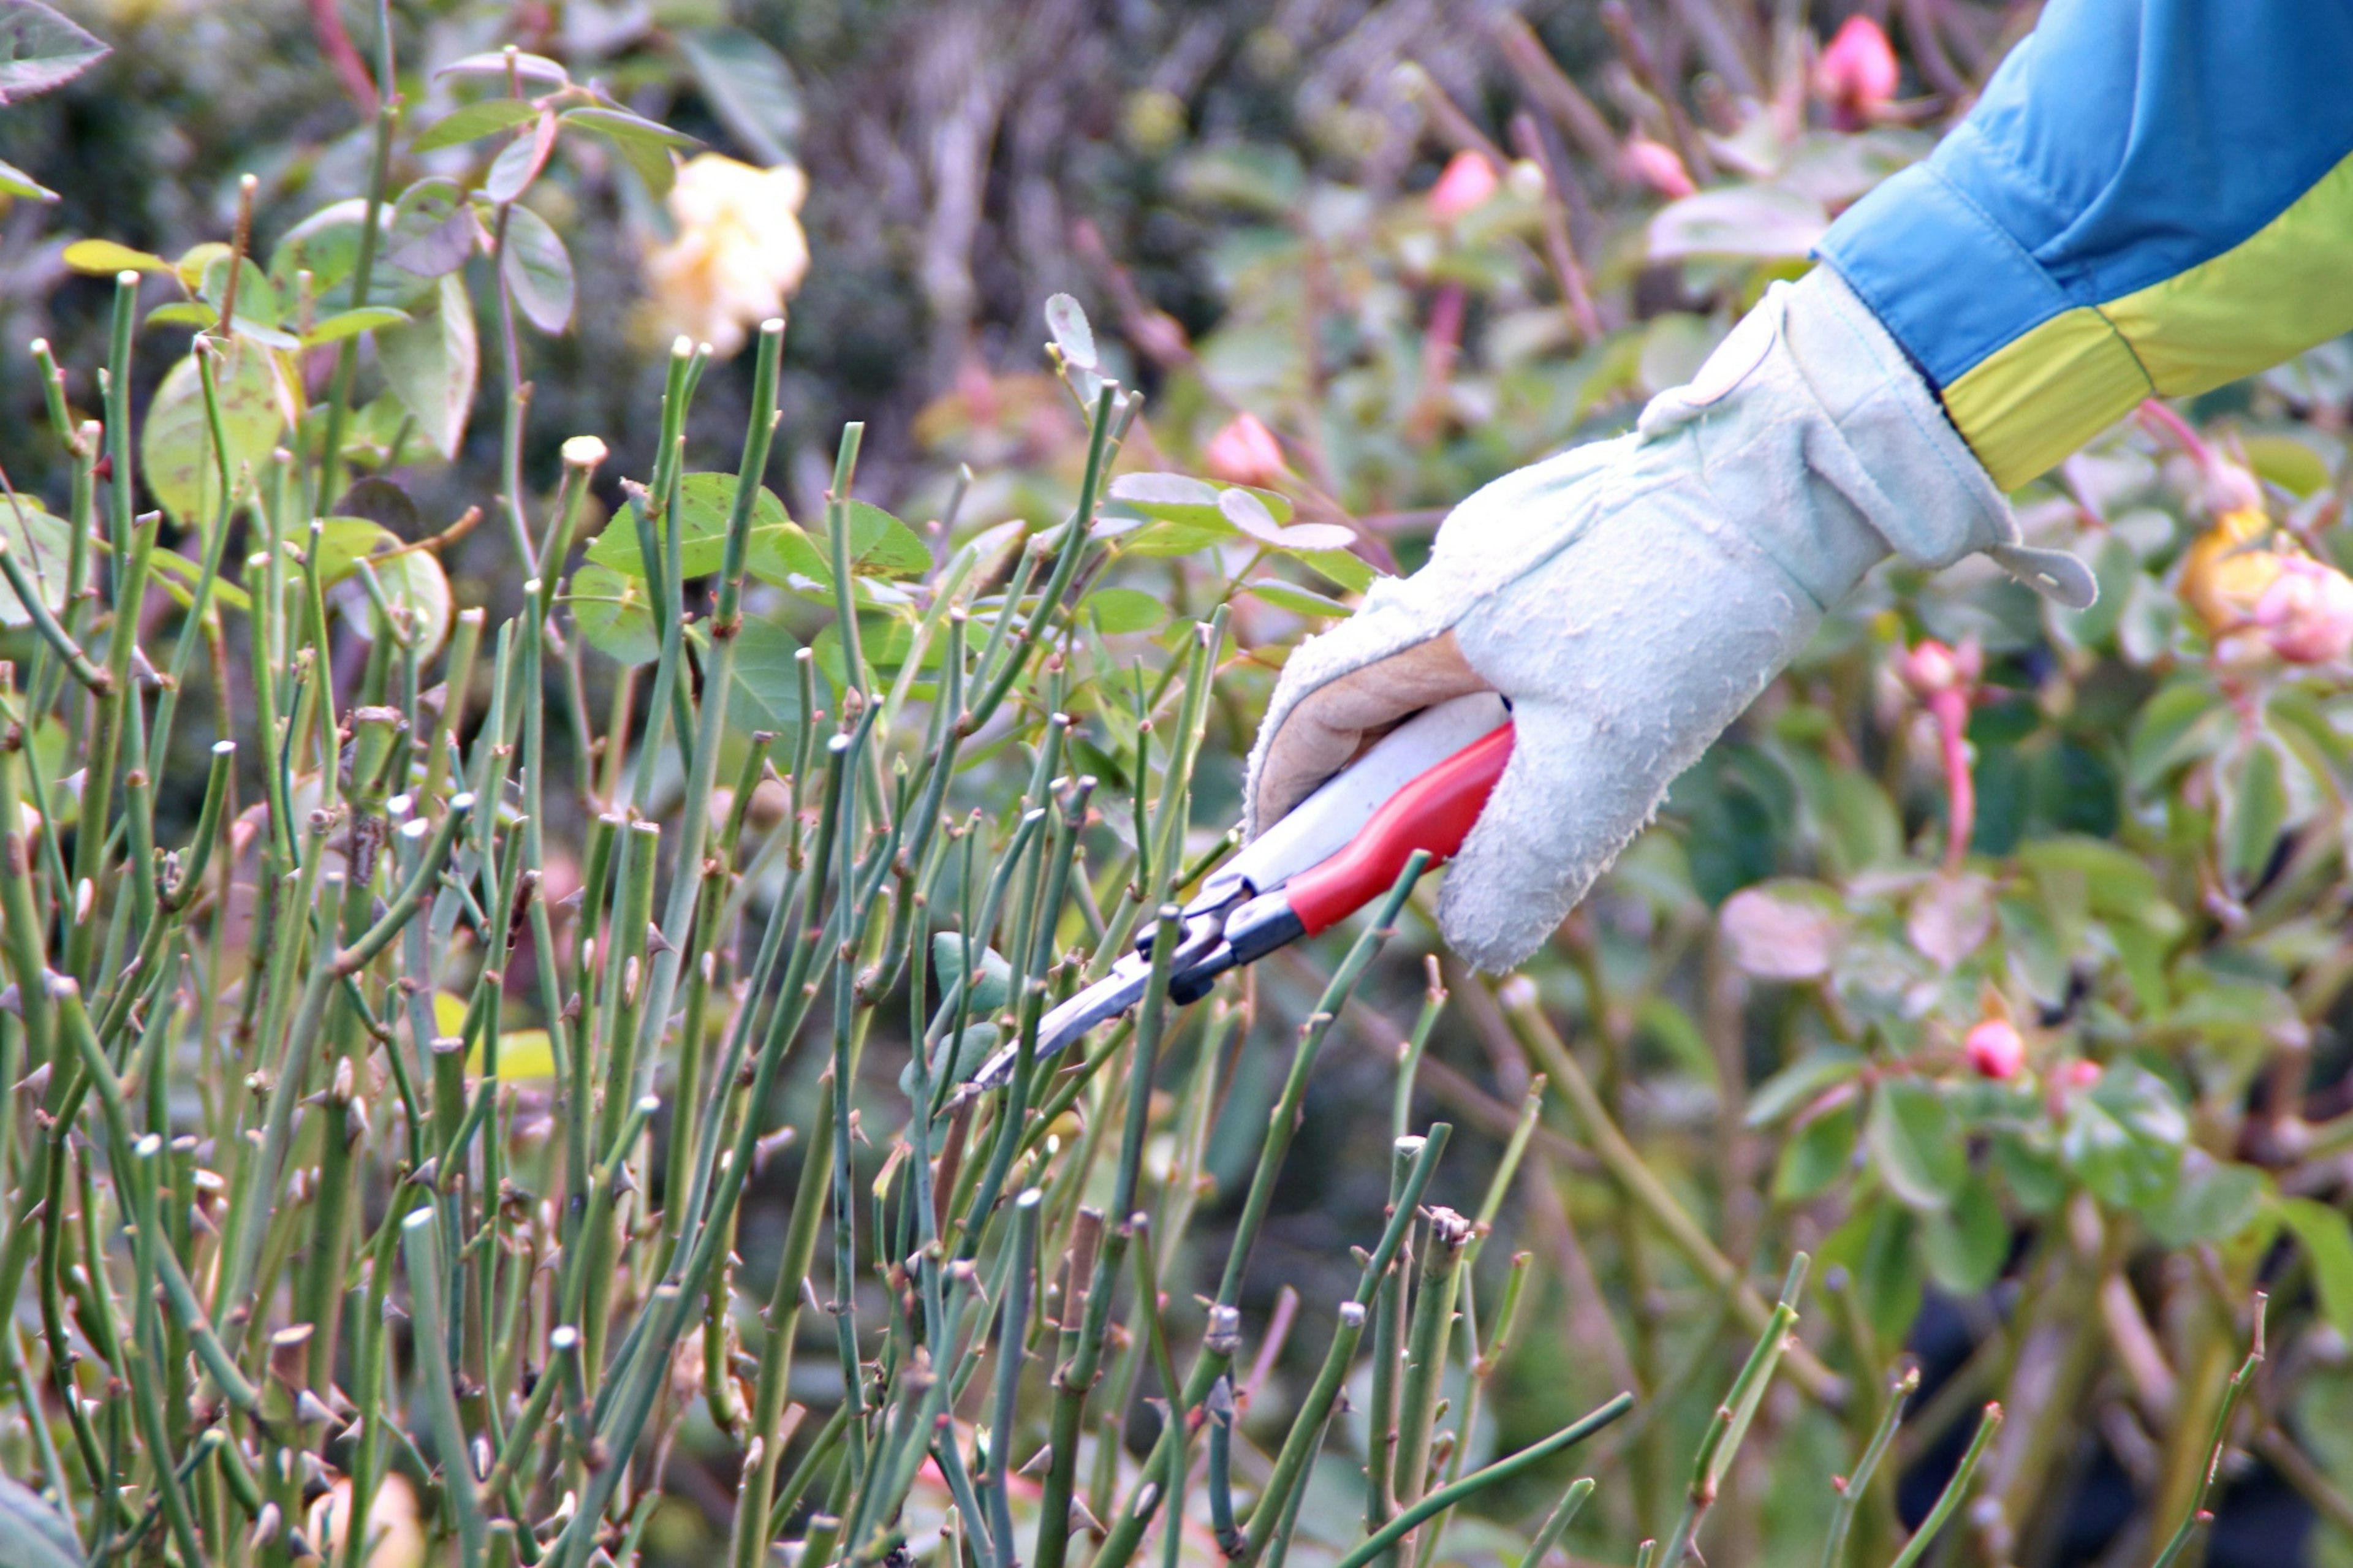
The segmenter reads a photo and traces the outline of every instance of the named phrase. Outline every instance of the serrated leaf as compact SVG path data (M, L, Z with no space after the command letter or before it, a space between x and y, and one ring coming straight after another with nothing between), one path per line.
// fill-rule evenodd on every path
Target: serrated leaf
M141 437L141 474L156 499L179 525L208 531L220 507L212 443L199 370L192 353L169 370L150 403ZM270 352L250 343L217 356L214 368L229 478L241 493L266 463L290 423L288 397Z
M72 271L90 275L112 276L127 269L145 273L172 271L172 265L160 257L105 239L92 238L74 242L64 248L60 258Z
M441 278L428 307L408 324L375 332L378 363L392 391L417 420L418 430L429 446L445 458L454 458L462 441L474 395L478 372L478 348L470 301L460 278L454 274Z
M853 574L860 578L861 602L870 602L871 579L918 577L933 566L931 553L920 537L892 515L867 502L852 500L845 508ZM795 591L830 590L832 584L830 542L812 535L788 521L776 528L755 530L747 565L752 574L763 581Z
M421 132L410 148L413 153L422 154L470 142L515 127L535 119L541 110L535 105L524 100L503 98L487 100L466 105L447 115Z
M677 39L705 100L717 118L762 163L771 166L790 162L802 118L799 89L788 64L773 47L753 34L735 27L686 28Z
M9 0L0 6L0 102L10 102L47 91L75 78L111 52L110 47L69 19L38 0Z
M1942 1094L1927 1083L1905 1079L1883 1080L1874 1091L1866 1131L1875 1166L1891 1191L1908 1206L1927 1211L1946 1207L1960 1193L1968 1174L1968 1155L1957 1118Z
M592 647L622 664L641 666L659 657L660 638L655 628L644 581L621 574L603 565L585 564L573 574L566 597L575 626Z
M523 313L543 332L560 334L570 323L575 303L575 279L572 263L562 239L544 219L526 206L517 205L508 211L501 273Z
M1054 342L1069 364L1090 371L1098 368L1096 345L1091 325L1082 306L1071 295L1058 292L1050 298L1045 308L1045 320Z
M301 340L301 346L311 348L344 340L367 331L409 324L413 320L406 312L385 306L372 306L337 313L317 322Z

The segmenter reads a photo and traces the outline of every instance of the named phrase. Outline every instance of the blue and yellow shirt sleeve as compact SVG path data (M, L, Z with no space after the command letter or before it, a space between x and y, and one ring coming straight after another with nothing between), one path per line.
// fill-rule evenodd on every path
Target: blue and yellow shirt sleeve
M1926 160L1885 183L1838 219L1818 249L1911 354L1998 485L2012 489L2046 470L2148 395L2190 395L2269 366L2353 328L2353 5L2341 0L2052 0L2035 29L1997 69L1978 104Z

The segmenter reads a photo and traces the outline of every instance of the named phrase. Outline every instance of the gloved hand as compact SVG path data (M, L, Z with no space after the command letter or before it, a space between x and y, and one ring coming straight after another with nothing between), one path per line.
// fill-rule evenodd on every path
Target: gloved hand
M1878 320L1827 267L1777 286L1714 353L1690 384L1656 396L1630 435L1579 448L1495 480L1454 510L1420 573L1377 584L1352 620L1300 646L1285 668L1250 756L1245 794L1247 829L1255 837L1401 718L1445 698L1492 688L1512 701L1516 737L1509 766L1446 878L1438 910L1448 942L1481 969L1506 969L1532 953L1651 815L1670 784L1806 643L1825 612L1888 553L1936 567L1981 549L2051 598L2083 608L2094 595L2091 574L2070 555L2023 546L2008 505Z

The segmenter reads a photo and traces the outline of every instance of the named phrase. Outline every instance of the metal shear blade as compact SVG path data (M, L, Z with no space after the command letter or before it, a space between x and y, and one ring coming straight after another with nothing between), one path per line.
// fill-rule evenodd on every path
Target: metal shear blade
M1039 1025L1035 1058L1040 1063L1060 1053L1096 1026L1124 1015L1142 1001L1150 986L1152 961L1147 952L1131 952L1115 962L1104 978L1080 990L1044 1015ZM1188 921L1185 938L1171 960L1171 984L1187 974L1220 946L1223 922L1222 910L1213 917ZM995 1053L969 1080L974 1089L987 1090L1009 1079L1018 1058L1018 1040Z

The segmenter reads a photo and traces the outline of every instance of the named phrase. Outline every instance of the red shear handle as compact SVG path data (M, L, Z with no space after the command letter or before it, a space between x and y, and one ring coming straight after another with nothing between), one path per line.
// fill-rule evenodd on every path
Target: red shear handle
M1286 882L1282 893L1308 936L1319 933L1388 890L1415 850L1428 850L1438 864L1458 852L1509 762L1514 742L1514 728L1507 722L1411 780L1385 802L1354 839L1334 856Z

